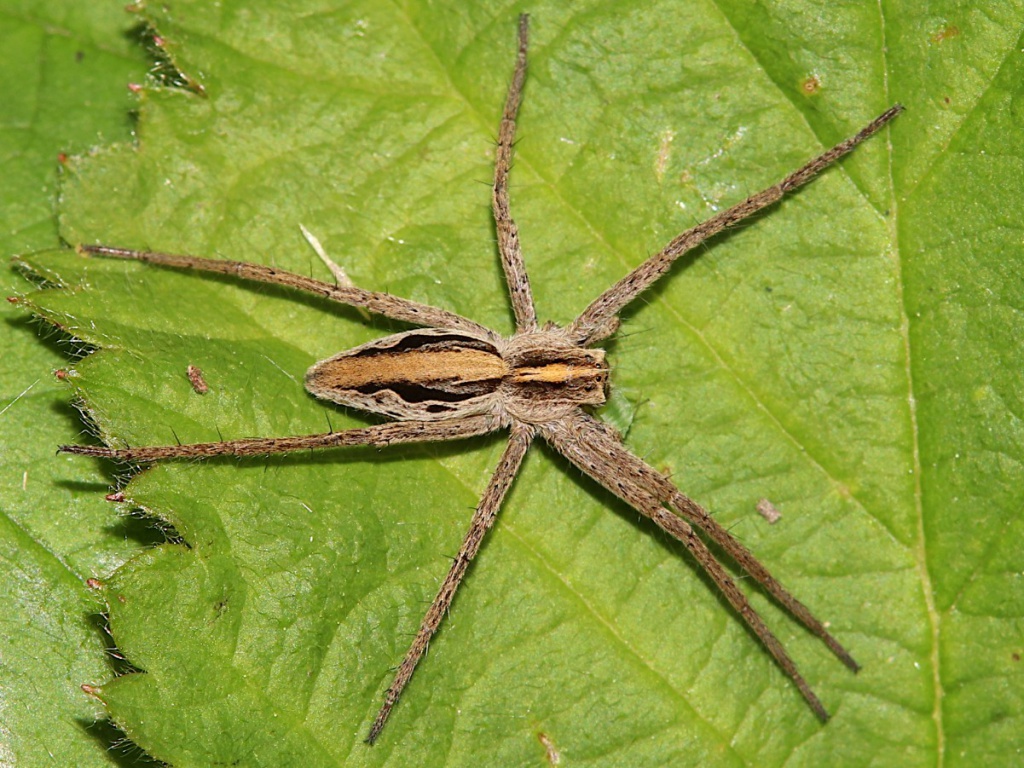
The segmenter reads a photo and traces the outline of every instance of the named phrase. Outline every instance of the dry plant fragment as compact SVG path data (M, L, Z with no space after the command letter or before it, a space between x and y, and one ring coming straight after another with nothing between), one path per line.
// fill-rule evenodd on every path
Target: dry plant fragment
M198 394L205 394L209 391L209 387L200 368L191 364L187 368L186 373L194 391Z
M761 516L770 524L774 524L782 517L781 513L770 500L763 498L757 502L756 509Z
M549 765L556 766L561 764L561 756L555 744L549 735L543 732L538 732L537 735L538 740L545 749L545 757Z
M508 192L517 114L526 74L527 15L520 16L516 65L499 127L492 202L500 256L516 321L516 332L508 338L457 314L390 295L362 290L336 271L337 285L261 265L93 245L80 246L81 254L130 259L176 268L224 274L288 287L421 327L379 339L315 363L306 374L306 388L319 398L394 418L391 423L317 435L246 439L197 444L117 449L64 445L63 452L140 462L227 455L249 456L320 448L452 440L508 429L509 441L477 508L460 549L394 677L366 738L374 743L438 629L533 440L538 435L593 480L649 518L690 553L793 682L817 717L826 721L828 714L780 643L696 531L700 530L851 669L857 671L857 663L805 606L793 597L744 546L668 478L628 450L617 432L587 411L606 402L608 369L603 350L590 347L615 332L620 312L667 272L678 257L804 185L890 122L903 110L898 104L881 114L858 133L815 158L779 182L686 231L597 297L569 326L539 325Z

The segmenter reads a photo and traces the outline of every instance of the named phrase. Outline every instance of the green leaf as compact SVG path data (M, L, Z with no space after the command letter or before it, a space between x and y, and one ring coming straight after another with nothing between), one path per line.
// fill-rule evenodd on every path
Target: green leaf
M752 597L835 717L822 727L766 654L679 549L544 448L532 452L496 526L377 747L361 744L381 696L457 546L502 446L498 437L434 446L155 466L126 487L127 503L162 519L181 538L131 559L107 581L104 593L117 646L140 671L110 681L97 693L115 722L149 754L176 765L380 764L544 764L547 743L571 764L932 765L1003 764L1020 747L1022 478L1019 228L1021 135L1018 106L1024 9L1005 5L990 13L930 5L927 14L900 7L658 3L638 8L617 4L532 7L530 66L512 180L513 203L542 317L567 323L591 298L685 227L769 184L899 100L909 109L894 126L797 195L696 254L631 309L611 352L615 385L636 407L613 418L630 425L628 444L711 510L848 644L864 668L856 677L752 588ZM256 261L325 276L298 229L307 225L358 284L452 309L507 333L511 326L488 207L492 145L514 57L516 9L475 6L180 3L148 11L170 57L206 94L153 85L143 93L137 140L71 162L60 207L63 239ZM392 325L275 289L60 253L27 259L38 273L67 286L28 297L37 313L100 350L77 365L72 383L104 441L137 445L318 432L367 424L367 416L326 407L301 390L301 375L311 362L393 330ZM185 377L188 364L201 367L211 390L200 396ZM754 511L765 496L784 514L770 527Z
M0 765L106 766L124 757L111 743L122 737L106 726L103 708L81 690L81 685L107 681L114 673L98 613L103 606L84 584L86 578L106 576L153 538L147 525L117 518L103 499L109 480L102 468L53 457L57 444L80 439L81 423L68 401L67 389L51 373L67 364L67 349L51 334L40 344L39 327L18 305L0 301L3 323L0 338L0 563L5 579L0 594ZM7 254L57 247L59 240L54 212L60 153L86 152L97 142L128 138L133 99L125 84L143 78L147 61L128 30L132 22L120 8L74 2L7 2L0 6L0 157L4 179L0 189L0 249ZM14 270L4 269L1 295L11 297L34 287Z

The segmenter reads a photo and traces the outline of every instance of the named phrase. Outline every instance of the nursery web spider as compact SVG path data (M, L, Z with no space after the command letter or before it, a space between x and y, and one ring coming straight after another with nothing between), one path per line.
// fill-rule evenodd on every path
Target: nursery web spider
M171 459L261 455L317 448L453 440L509 429L509 442L475 512L463 542L387 692L366 738L374 743L440 625L534 438L539 436L577 468L651 520L689 551L797 688L822 722L829 715L781 644L694 529L700 529L770 595L821 640L851 671L859 668L851 656L803 604L793 597L743 545L666 477L629 451L614 430L587 411L604 403L609 372L603 349L592 348L617 330L619 313L668 271L678 257L805 184L894 119L903 109L894 105L861 130L775 184L686 231L601 294L569 326L539 325L517 230L510 213L508 186L516 119L525 78L528 17L519 18L518 54L498 134L492 200L500 257L515 317L516 332L508 338L450 311L340 283L335 285L257 264L147 252L96 245L80 245L80 254L128 259L282 285L421 327L376 340L316 363L305 375L306 389L319 398L393 418L394 422L317 435L233 440L198 444L117 449L86 446L62 446L64 452L144 463Z

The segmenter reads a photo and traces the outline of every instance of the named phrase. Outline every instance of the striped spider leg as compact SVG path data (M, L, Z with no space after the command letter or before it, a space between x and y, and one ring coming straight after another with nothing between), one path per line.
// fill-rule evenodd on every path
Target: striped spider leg
M852 670L859 669L852 657L802 603L795 599L744 546L668 479L629 451L615 431L587 411L605 402L609 370L603 350L589 348L615 332L620 311L669 271L676 258L798 188L877 132L903 110L897 104L855 134L777 183L686 231L599 296L568 327L539 326L515 221L511 218L508 185L517 115L525 79L528 17L519 18L517 59L500 125L495 162L492 203L500 257L517 326L508 338L452 312L346 284L334 285L261 265L92 245L78 248L83 255L131 259L169 267L226 274L242 279L283 285L422 328L394 334L340 353L311 366L304 385L314 396L395 419L385 424L317 435L233 440L199 444L118 449L64 445L60 451L139 463L223 455L250 456L322 448L453 440L509 429L509 441L477 508L461 546L394 677L368 733L367 742L375 742L438 629L535 436L539 435L576 467L652 521L686 548L793 682L815 714L824 721L829 715L781 644L700 537L699 529Z

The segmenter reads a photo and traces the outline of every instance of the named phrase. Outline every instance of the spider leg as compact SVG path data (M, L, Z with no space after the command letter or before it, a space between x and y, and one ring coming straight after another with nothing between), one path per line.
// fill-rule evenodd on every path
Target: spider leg
M585 421L570 418L562 421L541 425L540 432L549 443L572 463L608 490L649 518L664 531L683 544L716 585L747 625L756 635L780 667L792 680L816 716L823 721L829 720L828 712L801 674L785 649L690 524L664 507L656 492L647 486L645 477L620 464L621 454L609 450L608 442Z
M601 450L610 454L613 462L625 472L634 476L640 484L664 503L672 508L691 524L701 529L784 608L822 641L847 667L856 672L860 667L850 654L809 610L772 576L765 566L702 507L684 494L666 477L624 447L617 433L601 421L583 412L578 412L576 419L590 429L600 433L598 440Z
M247 280L280 285L310 293L340 303L359 308L396 320L422 326L437 327L463 331L488 339L496 339L494 332L464 317L442 309L383 293L367 291L351 285L335 285L268 266L244 262L151 252L97 245L80 245L77 249L80 254L139 261L174 268L222 274Z
M815 176L850 152L900 114L904 108L897 104L878 116L859 132L820 155L777 183L678 235L660 252L646 260L594 300L568 328L568 333L573 342L582 345L593 344L608 336L615 328L614 318L624 308L668 271L677 258L706 240L781 199L784 195L811 181Z
M276 438L253 438L205 443L118 449L78 445L63 445L57 452L99 457L132 462L145 463L170 459L194 458L199 459L227 455L241 457L293 452L310 449L365 445L381 447L393 444L442 441L465 438L489 433L501 426L487 414L441 421L402 421L321 434Z
M509 442L472 518L471 524L457 555L437 594L423 619L419 630L398 669L391 685L385 695L385 700L374 720L366 740L371 745L376 741L388 718L447 612L472 560L478 552L484 536L494 523L502 502L516 475L535 435L535 428L517 421L512 426Z
M496 153L492 205L502 265L508 286L518 332L531 332L537 330L537 317L530 284L523 257L517 226L511 216L508 186L508 177L512 160L517 113L519 108L525 78L528 28L528 14L523 14L519 16L518 55L512 80L510 84L500 126Z

